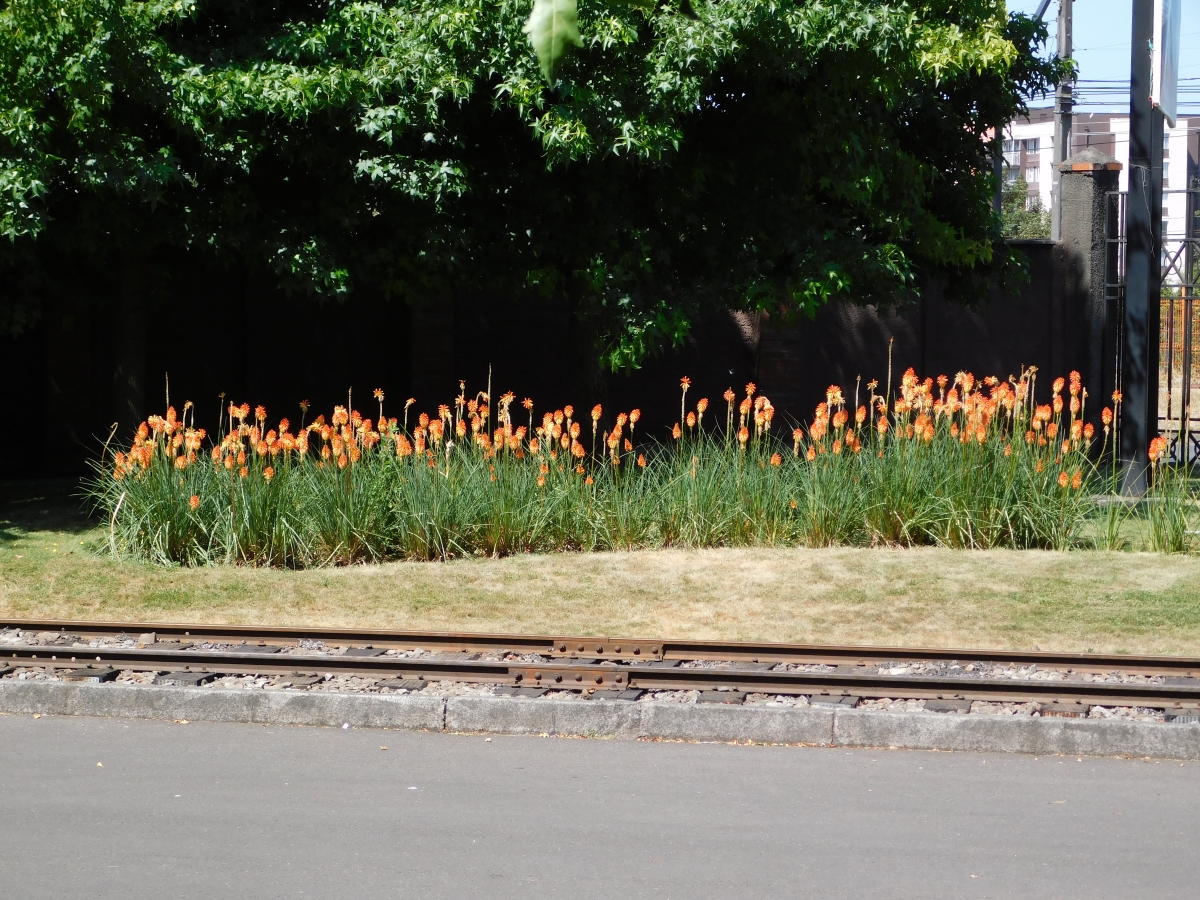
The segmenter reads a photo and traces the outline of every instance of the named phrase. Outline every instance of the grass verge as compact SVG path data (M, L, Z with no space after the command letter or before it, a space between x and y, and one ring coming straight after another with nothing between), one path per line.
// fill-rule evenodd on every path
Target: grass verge
M578 554L522 555L501 559L465 559L447 563L390 563L297 571L233 566L173 568L117 561L91 552L104 541L105 525L86 518L70 495L78 486L60 482L0 482L0 616L157 621L218 622L512 632L544 632L690 638L1200 655L1200 557L1124 552L845 548L675 550Z

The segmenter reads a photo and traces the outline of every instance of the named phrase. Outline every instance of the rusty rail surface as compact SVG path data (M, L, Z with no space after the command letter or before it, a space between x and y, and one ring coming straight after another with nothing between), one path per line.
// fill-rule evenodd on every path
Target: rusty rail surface
M574 691L669 690L726 690L791 695L1008 701L1172 708L1200 708L1200 660L1190 658L1032 652L838 646L463 633L209 625L147 624L0 619L0 628L92 638L153 636L153 642L136 648L12 644L0 646L0 672L22 666L58 668L269 675L357 675L369 678L397 678L417 682L452 681ZM1167 675L1166 684L987 678L964 671L937 675L876 673L865 669L872 664L919 661L1003 664L1061 670L1072 674L1121 672L1133 675ZM276 652L303 641L321 641L326 647L421 649L436 651L436 656L407 657ZM835 666L831 671L775 671L771 667L780 663ZM470 654L497 651L513 656L546 657L540 661L477 659ZM684 660L727 663L720 668L679 666ZM245 644L224 649L195 649L197 642Z
M303 641L320 641L328 646L441 651L490 652L498 651L556 657L619 660L698 660L840 665L867 665L888 662L946 662L1027 665L1085 673L1125 672L1148 675L1174 675L1200 677L1200 658L1086 653L836 645L615 638L600 636L524 635L465 632L408 631L245 625L104 622L0 618L0 629L68 633L86 638L156 635L159 640L294 646Z

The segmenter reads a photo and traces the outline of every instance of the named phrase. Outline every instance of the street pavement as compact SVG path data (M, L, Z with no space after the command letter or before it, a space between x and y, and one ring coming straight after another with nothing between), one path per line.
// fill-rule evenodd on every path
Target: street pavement
M1190 898L1200 894L1200 763L973 754L408 733L390 731L0 715L0 900L139 898L497 898L922 898Z

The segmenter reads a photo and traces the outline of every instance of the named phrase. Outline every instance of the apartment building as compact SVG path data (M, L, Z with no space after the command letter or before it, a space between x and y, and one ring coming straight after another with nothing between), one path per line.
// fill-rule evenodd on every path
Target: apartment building
M1006 131L1004 143L1005 177L1009 183L1024 182L1030 197L1039 196L1045 209L1051 209L1054 202L1052 177L1054 133L1053 108L1030 109L1029 118L1015 120ZM1121 161L1124 167L1120 173L1120 190L1128 189L1129 118L1127 113L1076 113L1072 116L1071 155L1091 145ZM1180 191L1196 185L1200 177L1200 117L1179 117L1175 128L1166 128L1164 135L1164 191ZM1182 234L1186 212L1186 198L1181 194L1168 193L1164 198L1164 235Z

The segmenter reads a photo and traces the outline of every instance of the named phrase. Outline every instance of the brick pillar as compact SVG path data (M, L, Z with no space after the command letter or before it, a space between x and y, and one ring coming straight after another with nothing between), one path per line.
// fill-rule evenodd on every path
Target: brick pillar
M1108 208L1107 193L1117 191L1121 162L1092 146L1059 164L1061 176L1061 240L1057 250L1057 265L1064 321L1064 362L1080 369L1089 393L1088 419L1098 422L1099 413L1114 389L1115 374L1117 310L1114 302L1106 298L1105 283L1107 250L1106 235Z

